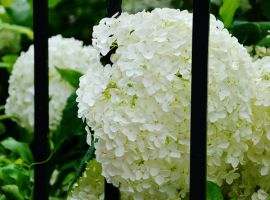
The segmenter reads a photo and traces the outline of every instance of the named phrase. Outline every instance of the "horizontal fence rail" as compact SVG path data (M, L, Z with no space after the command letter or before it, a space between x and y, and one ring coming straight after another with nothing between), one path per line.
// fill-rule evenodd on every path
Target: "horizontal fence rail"
M48 0L33 0L33 13L34 35L34 85L35 89L34 106L34 123L34 131L35 129L34 138L34 157L36 163L41 162L47 159L49 155L48 135L49 129L49 109L48 105L49 101L48 88ZM49 196L48 191L48 177L47 170L48 168L46 163L42 164L36 164L34 170L34 200L48 200Z
M193 20L192 43L192 71L191 94L191 122L190 159L190 200L206 200L206 161L207 133L207 90L208 68L208 51L209 29L209 0L193 0Z
M105 189L104 187L105 192L104 199L107 200L120 200L120 192L118 188L113 186L112 184L107 183L106 179L105 182ZM107 5L107 16L110 17L114 16L117 12L119 16L122 11L121 7L122 1L123 0L108 0L106 1ZM108 56L107 59L110 59Z

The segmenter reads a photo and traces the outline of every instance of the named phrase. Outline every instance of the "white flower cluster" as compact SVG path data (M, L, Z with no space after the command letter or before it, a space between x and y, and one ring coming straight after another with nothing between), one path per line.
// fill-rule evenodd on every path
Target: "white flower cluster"
M138 0L140 1L132 0L123 0L122 7L123 11L126 11L131 13L135 13L140 11L147 10L153 8L157 8L172 7L171 3L172 3L173 0Z
M87 166L83 175L78 181L78 182L74 184L73 188L68 197L67 200L103 200L104 198L104 179L101 175L101 170L102 172L101 165L97 163L95 159L93 159L88 162Z
M156 9L151 12L141 12L134 15L123 13L117 18L107 18L102 20L98 26L94 27L93 38L93 46L104 56L113 48L117 48L110 58L111 63L103 67L101 63L96 63L98 67L90 69L80 80L80 87L77 91L79 107L78 115L95 131L94 137L98 140L96 144L96 158L102 165L102 174L107 180L116 186L120 186L121 191L132 195L135 200L146 199L146 193L149 199L178 199L179 195L184 198L188 192L189 183L190 121L190 102L192 15L186 11L182 11L170 9ZM245 162L249 143L256 139L252 134L251 111L249 103L252 93L250 82L252 62L247 50L223 28L223 24L212 16L210 20L208 112L208 179L221 185L225 183L230 184L240 176L238 170Z
M253 79L255 83L254 86L256 91L255 96L255 105L257 106L270 107L270 62L270 56L266 56L261 59L257 60L254 62Z
M269 101L270 93L270 56L258 55L255 50L252 72L252 77L250 80L250 85L252 85L254 92L250 104L252 108L252 133L253 137L252 141L248 143L248 147L247 158L244 166L241 166L239 170L240 178L231 185L228 194L230 196L237 196L237 200L244 200L248 199L257 200L266 200L270 195L270 161L269 157L270 145L270 99ZM261 48L259 49L265 48L256 46L255 49Z
M87 71L87 68L98 59L97 51L91 47L84 47L81 41L78 41L72 38L68 39L58 35L49 39L49 94L50 98L49 107L49 119L50 130L55 130L60 121L67 99L74 89L69 83L63 80L55 68L56 67L75 70L82 73ZM29 50L21 55L17 60L13 68L13 70L9 80L9 95L5 107L5 114L12 115L21 126L32 132L34 127L34 54L34 50L33 46L30 46Z
M251 161L246 168L242 178L245 184L241 187L246 189L245 193L252 193L254 190L254 188L261 188L264 192L270 193L270 159L269 155L270 147L270 55L262 58L255 61L254 64L252 84L254 88L255 93L254 98L252 103L253 109L252 107L253 113L252 117L253 125L253 135L255 139L251 145L249 145L248 158ZM265 199L258 192L257 198L258 200ZM250 189L251 192L247 191Z
M105 185L104 177L101 175L102 171L101 165L94 159L89 161L85 170L83 174L75 184L74 184L72 189L68 196L67 200L103 200L104 198L104 183ZM122 192L120 195L120 199L123 200L133 200L132 196ZM152 199L153 196L149 197L146 193L146 199ZM157 195L154 199L158 199ZM169 200L173 200L175 199L171 199Z

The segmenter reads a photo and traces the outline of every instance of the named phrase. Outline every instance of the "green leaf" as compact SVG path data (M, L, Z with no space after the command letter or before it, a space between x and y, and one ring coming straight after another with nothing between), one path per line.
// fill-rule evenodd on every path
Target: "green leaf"
M9 69L10 67L10 65L6 63L2 62L0 62L0 68L5 68Z
M2 190L5 195L7 200L24 200L23 196L21 194L17 185L5 185L1 187Z
M237 9L239 8L240 4L240 0L223 0L223 4L220 8L219 13L224 23L225 27L230 27L230 26L232 23L234 15Z
M77 180L82 176L82 174L86 167L87 163L95 157L95 153L94 140L92 140L92 144L91 145L88 149L80 164L80 165L76 173L75 177L72 181L69 187L70 189L74 183L78 181Z
M79 79L83 74L75 70L69 69L65 69L57 67L56 68L56 69L63 79L69 83L69 84L75 88L78 88L79 86Z
M214 183L210 181L207 181L207 187L206 200L222 200L224 199L220 188Z
M3 194L0 195L0 200L7 200L6 196Z
M53 8L57 6L62 0L49 0L48 2L48 6L49 8Z
M28 170L26 170L22 167L16 164L12 163L13 164L5 164L5 165L0 167L0 179L2 184L4 185L15 184L19 187L21 192L25 192L26 195L27 191L31 185L29 184L30 182L30 178L31 172Z
M76 100L77 96L75 92L70 95L70 96L67 101L67 103L65 109L64 108L62 119L58 128L56 132L56 137L54 138L54 142L56 146L55 149L58 149L61 144L66 140L68 140L72 139L72 137L76 136L80 136L84 134L85 134L85 126L81 119L77 118L77 113L78 109Z
M14 64L16 61L18 57L18 55L14 54L9 54L4 56L3 55L2 60L4 62L0 62L0 69L2 65L3 68L7 68L8 71L11 72Z
M230 33L231 31L232 35L236 37L241 44L248 45L252 45L257 44L257 43L268 35L268 30L270 30L270 22L252 22L240 21L236 21L230 28Z
M18 55L14 54L9 54L4 56L3 55L2 59L5 63L9 63L14 64L18 57Z
M1 121L0 123L0 135L4 134L6 130L5 126Z
M12 0L2 0L1 3L4 7L7 7L11 4Z
M19 142L10 137L1 142L1 143L4 147L5 148L9 150L16 155L20 156L22 159L28 163L34 162L33 161L33 159L31 151L27 143Z
M75 172L78 167L78 164L82 158L87 146L86 143L86 135L85 126L82 120L77 117L77 113L78 109L76 99L77 97L75 92L71 94L67 101L66 106L63 112L62 119L57 129L53 134L52 140L55 145L55 150L51 160L50 161L50 167L51 165L50 173L51 175L57 164L57 168L60 172L55 183L54 184L52 193L57 192L59 187L63 183L64 179L71 171ZM68 150L72 149L72 151Z
M257 43L257 45L267 47L267 48L270 47L270 37L266 37L264 38Z

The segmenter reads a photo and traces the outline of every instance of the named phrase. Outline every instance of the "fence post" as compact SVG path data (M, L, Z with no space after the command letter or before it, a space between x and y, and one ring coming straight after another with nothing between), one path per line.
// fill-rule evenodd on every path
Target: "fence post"
M47 159L49 155L48 134L49 130L48 126L49 122L49 109L48 102L49 104L48 85L48 0L33 0L33 13L34 35L34 88L35 95L34 100L34 114L35 112L34 123L35 121L34 128L35 131L34 136L34 154L35 162L39 162L43 161ZM48 177L47 164L45 163L43 164L36 164L34 168L34 200L48 200Z
M104 199L107 200L119 200L120 198L120 192L118 188L113 186L113 185L106 182L106 179L105 181L105 189L104 187L105 192ZM107 8L107 15L108 17L112 17L114 14L118 13L119 16L122 10L121 8L122 0L106 0Z
M192 71L191 94L191 132L190 165L190 200L206 200L206 177L207 135L207 91L208 69L208 52L209 30L209 0L194 0L193 5L193 20L192 43Z

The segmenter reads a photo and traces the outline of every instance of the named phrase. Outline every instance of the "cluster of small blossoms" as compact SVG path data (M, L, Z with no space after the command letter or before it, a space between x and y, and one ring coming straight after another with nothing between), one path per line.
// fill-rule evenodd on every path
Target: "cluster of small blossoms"
M252 199L264 200L268 198L267 193L270 194L270 161L268 153L270 150L270 87L270 48L259 46L253 46L251 54L254 60L252 84L254 88L255 93L254 98L252 102L253 118L253 134L256 138L250 146L248 154L248 158L253 162L250 164L245 176L243 176L245 182L242 186L245 190L246 193L252 193L254 190L254 188L261 188L258 192L252 195ZM250 190L248 191L247 185L249 185ZM254 169L259 169L255 173Z
M248 144L247 160L244 167L243 165L239 170L240 176L241 178L233 183L231 187L230 186L229 196L237 196L239 200L251 199L254 200L266 200L270 193L270 160L269 156L270 146L270 99L269 101L270 93L270 56L259 58L255 53L255 58L253 63L253 67L251 71L253 75L250 81L250 85L252 85L254 92L250 103L252 110L252 140Z
M253 85L255 93L254 98L252 103L253 109L252 107L253 113L252 117L253 125L253 132L254 138L253 143L249 146L248 157L252 162L249 167L250 170L249 175L246 176L250 183L254 185L254 188L258 187L262 189L270 195L270 159L269 155L270 147L270 88L270 55L254 61L253 78ZM258 169L255 173L254 169ZM262 199L261 197L257 199Z
M78 114L95 132L94 136L97 140L96 147L96 160L102 164L102 174L108 181L116 186L120 186L121 191L132 195L134 199L146 199L146 193L149 197L158 196L154 199L177 199L186 197L189 185L190 117L191 46L192 34L192 15L186 11L182 11L170 9L156 9L151 12L141 12L134 15L123 13L117 18L104 18L99 25L94 27L93 38L93 45L103 57L108 54L111 49L116 49L110 58L110 62L104 66L99 62L80 79L80 87L77 91L79 109ZM245 163L249 143L253 140L251 118L250 99L253 94L249 81L251 75L252 61L246 49L238 43L212 14L210 19L208 113L208 179L220 185L225 184L231 184L240 177L238 169Z
M153 8L160 8L169 7L173 6L171 5L173 0L142 0L138 1L130 0L123 0L122 7L123 11L126 11L130 13L135 13L140 11L147 10Z
M102 171L101 164L99 163L94 159L89 161L85 170L83 174L75 184L74 184L72 189L68 196L67 200L103 200L104 198L104 177L101 175ZM132 200L133 198L129 195L125 193L121 193L120 195L120 199L123 200ZM144 199L151 199L153 196L150 197L145 194L146 198ZM177 198L173 199L168 199L171 200L176 200ZM155 200L157 197L156 195Z
M50 99L49 106L49 122L50 130L55 130L60 121L67 99L74 89L69 83L62 79L60 75L55 68L56 67L75 70L82 73L86 72L88 67L94 62L95 63L98 58L97 51L91 47L84 47L81 41L78 41L72 38L63 38L59 35L49 39L49 95ZM34 126L34 50L33 46L30 46L29 50L21 55L17 60L13 68L9 81L9 95L5 107L5 114L12 115L17 122L23 127L32 133Z
M83 175L74 185L67 199L70 200L103 200L104 198L104 179L101 175L101 170L102 172L101 165L94 159L88 162L87 166Z

